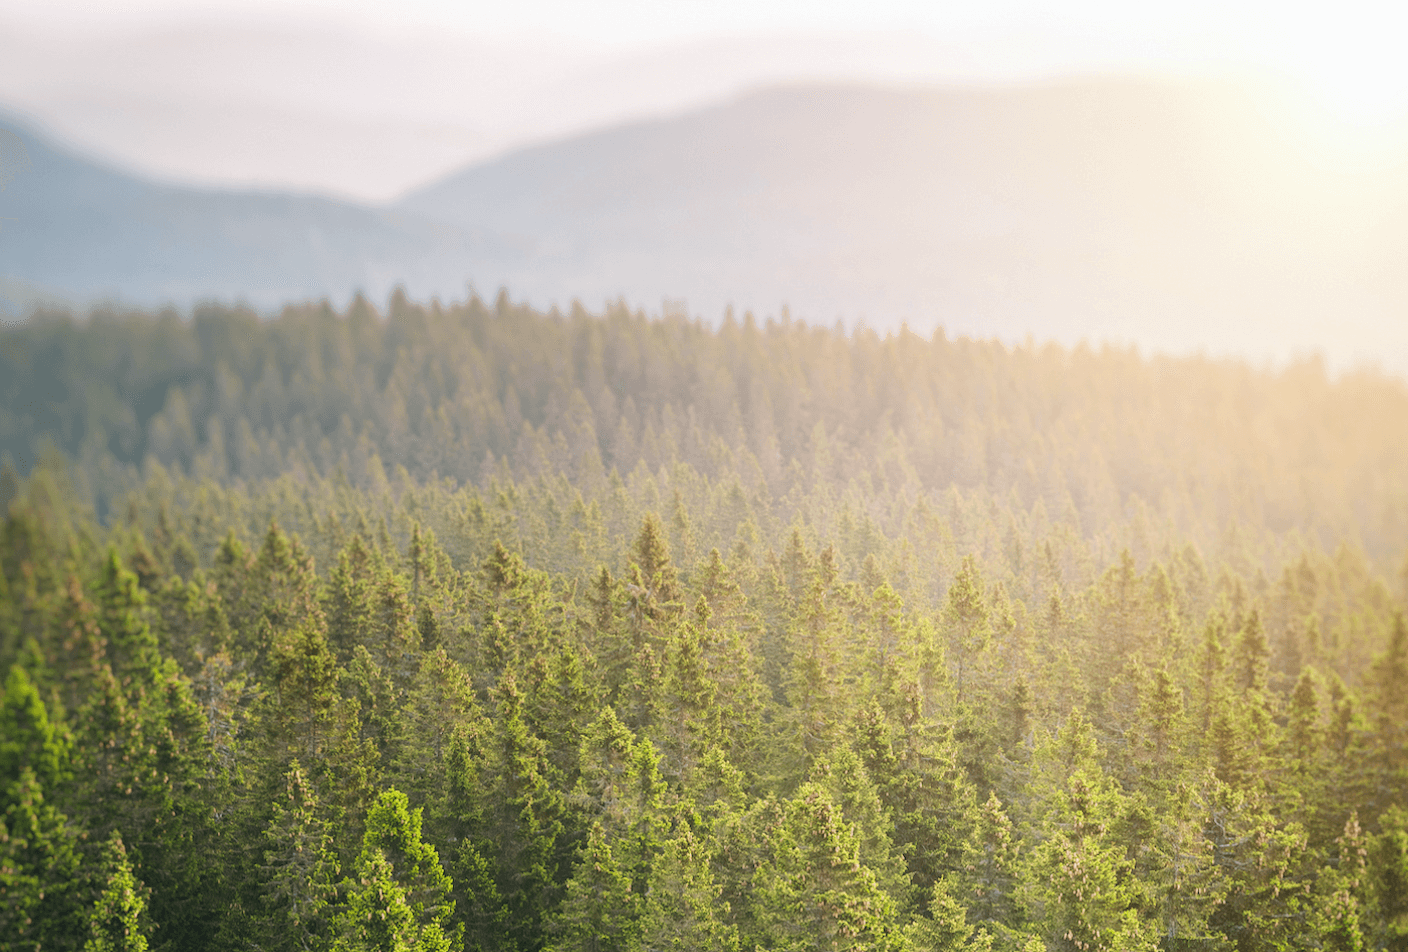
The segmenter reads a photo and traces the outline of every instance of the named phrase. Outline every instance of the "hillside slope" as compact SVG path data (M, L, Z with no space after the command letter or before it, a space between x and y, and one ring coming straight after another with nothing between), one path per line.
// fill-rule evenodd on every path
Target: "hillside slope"
M908 91L846 87L777 88L681 117L630 125L514 153L419 190L400 203L403 209L524 237L533 252L502 275L508 286L538 301L685 298L692 311L712 318L728 303L771 312L783 301L811 321L866 318L874 326L946 327L1010 337L1113 338L1161 348L1231 351L1262 358L1320 346L1338 361L1383 354L1385 332L1407 351L1408 284L1390 266L1408 247L1408 192L1399 162L1367 175L1338 172L1315 161L1266 115L1265 102L1219 88L1096 80L1033 86Z
M430 185L386 209L291 194L209 191L151 183L69 154L17 124L35 165L0 194L0 298L116 299L143 306L243 300L263 309L325 295L344 304L357 289L380 301L400 283L414 296L462 300L468 283L488 298L500 287L540 307L580 300L592 308L623 295L634 307L684 300L690 313L717 321L726 307L777 315L784 304L807 321L897 328L903 320L926 337L934 328L1005 339L1112 340L1159 351L1228 353L1259 360L1322 351L1333 369L1368 360L1408 373L1408 283L1399 264L1408 250L1408 161L1400 157L1358 170L1328 162L1271 117L1267 100L1218 88L1105 79L1007 87L889 90L849 86L776 88L685 115L623 126L515 152Z
M397 282L426 283L463 292L468 257L483 252L486 243L455 227L396 210L375 209L325 198L292 194L216 191L168 186L117 171L64 150L21 123L0 116L0 126L16 131L33 167L15 177L0 197L0 280L49 296L78 301L107 297L138 304L173 302L183 306L201 298L242 299L261 307L273 307L290 300L329 295L343 299L359 288L381 297Z

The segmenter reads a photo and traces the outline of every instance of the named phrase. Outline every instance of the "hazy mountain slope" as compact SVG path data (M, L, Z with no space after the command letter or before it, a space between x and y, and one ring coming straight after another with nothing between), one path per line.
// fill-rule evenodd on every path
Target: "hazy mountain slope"
M1115 337L1161 347L1229 349L1256 356L1320 346L1341 360L1382 353L1385 334L1408 350L1404 328L1408 289L1390 264L1408 251L1404 166L1354 176L1320 169L1265 117L1252 99L1216 89L1091 80L1010 88L895 91L851 87L775 89L679 118L631 125L515 153L414 192L400 207L493 231L513 232L531 243L532 255L503 273L507 286L536 300L687 298L691 310L712 317L726 303L772 311L782 301L809 319L828 322L836 317L1011 335Z
M19 126L34 166L0 193L0 299L21 303L52 293L79 302L105 296L145 305L216 297L271 308L290 300L327 295L344 302L358 288L379 300L401 282L415 295L461 298L469 281L486 297L502 287L541 306L624 296L635 306L684 299L693 313L715 320L726 305L774 314L782 303L812 322L850 321L1013 338L1121 340L1165 350L1207 349L1258 358L1321 349L1340 367L1365 358L1408 373L1408 161L1350 174L1318 162L1267 118L1259 101L1220 88L1093 80L1000 88L887 90L849 86L772 89L679 117L614 128L517 152L425 187L392 208L378 209L309 196L180 188L144 181L74 156Z
M107 296L134 303L189 302L202 298L242 299L268 308L292 299L326 295L343 298L358 288L381 297L397 282L462 290L469 254L483 252L484 245L461 229L400 211L368 208L323 198L273 193L225 192L173 187L144 181L68 153L18 123L0 118L0 125L18 132L33 168L17 176L0 196L0 279L6 289L19 287L78 301Z

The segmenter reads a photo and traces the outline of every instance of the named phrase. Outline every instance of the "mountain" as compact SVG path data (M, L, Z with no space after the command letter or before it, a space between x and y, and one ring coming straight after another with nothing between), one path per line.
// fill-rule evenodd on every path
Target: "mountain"
M1341 363L1408 350L1408 284L1397 265L1408 251L1408 166L1402 159L1368 171L1331 168L1279 121L1265 98L1219 86L1090 79L1004 87L900 90L843 86L770 89L688 115L629 125L519 151L412 192L398 207L490 231L517 234L531 252L502 274L504 284L536 301L686 299L690 311L713 318L727 304L773 312L781 302L813 321L865 319L871 326L935 326L1007 337L1112 338L1164 349L1230 351L1260 358L1319 348Z
M1205 351L1278 359L1317 349L1339 368L1367 360L1408 373L1408 157L1388 152L1374 164L1338 162L1284 122L1267 96L1209 84L1094 79L1005 86L897 89L844 85L770 88L684 115L627 124L527 148L472 166L381 208L301 195L188 189L145 180L73 155L18 127L34 167L0 195L0 294L16 299L113 297L136 304L240 298L262 308L325 294L343 302L358 288L380 300L399 282L415 297L462 298L468 282L487 297L501 287L541 307L624 298L634 306L680 308L715 321L727 306L773 316L783 307L812 322L898 326L1013 339L1108 340L1173 352Z
M160 184L109 168L56 146L22 123L0 117L0 126L12 131L29 159L0 195L0 289L14 304L49 299L80 301L107 298L134 304L173 303L184 306L203 298L239 299L267 309L288 301L328 295L344 299L357 288L382 297L397 283L457 290L463 295L467 260L487 256L490 240L468 230L401 210L372 208L326 198L289 194L206 190Z

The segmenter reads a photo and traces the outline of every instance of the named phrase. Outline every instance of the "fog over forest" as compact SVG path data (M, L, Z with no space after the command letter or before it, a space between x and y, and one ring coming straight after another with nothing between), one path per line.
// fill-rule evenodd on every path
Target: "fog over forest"
M272 320L238 309L37 318L2 332L0 662L9 672L1 702L5 948L334 949L1400 949L1408 935L1408 544L1408 386L1375 372L1332 376L1314 359L1278 371L1204 358L1145 358L1135 351L833 330L743 315L714 328L679 315L542 311L498 301L290 306Z
M1024 0L963 9L898 0L681 4L548 0L501 4L54 0L21 8L0 0L0 952L1408 952L1408 269L1408 79L1393 15L1356 0L1336 10Z

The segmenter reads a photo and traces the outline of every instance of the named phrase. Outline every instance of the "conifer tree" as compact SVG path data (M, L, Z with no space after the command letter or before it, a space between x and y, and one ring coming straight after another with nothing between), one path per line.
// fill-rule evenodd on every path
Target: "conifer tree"
M80 880L79 831L45 799L43 788L33 770L27 766L21 768L17 777L6 785L0 822L0 951L13 952L73 948L72 940L84 931L82 884Z
M100 631L106 643L108 661L119 680L149 673L158 663L158 643L144 616L147 594L140 588L137 576L124 567L115 547L110 546L103 564L102 572L95 595Z
M833 589L839 574L834 549L828 547L822 554L797 604L788 632L790 654L786 688L791 735L780 759L792 772L801 773L835 740L843 718L843 690L846 680L842 647L846 639L844 616L837 605Z
M705 845L685 823L677 824L673 835L664 842L652 868L648 886L641 904L637 941L633 948L642 952L657 950L661 952L737 952L739 942L736 928L727 922L731 909L720 897L721 887L716 886Z
M603 564L596 575L586 599L592 610L590 642L601 668L608 698L614 701L628 678L628 670L635 649L624 627L625 594L620 584Z
M916 952L974 952L992 948L992 938L984 931L975 936L975 927L967 922L967 912L954 896L952 887L948 881L942 879L935 882L929 891L928 916L918 916L905 931L906 946Z
M860 843L838 807L824 791L812 784L803 784L785 807L782 823L770 832L765 863L756 873L753 902L758 935L744 938L780 952L837 952L850 949L897 950L904 948L894 900L880 887L875 872L860 861Z
M1182 749L1184 714L1182 693L1167 668L1160 668L1153 674L1152 683L1140 699L1137 735L1142 742L1142 755L1149 761L1148 778L1156 783L1165 781L1176 766L1176 752Z
M1152 833L1136 854L1134 876L1146 885L1151 919L1165 946L1188 943L1216 944L1220 938L1209 922L1227 895L1230 885L1214 844L1205 831L1215 817L1213 802L1220 792L1219 782L1209 774L1187 776L1158 801Z
M1391 622L1388 649L1375 661L1372 671L1373 683L1372 710L1376 769L1381 790L1398 791L1398 796L1390 795L1390 800L1400 806L1408 806L1408 795L1402 792L1408 788L1408 623L1402 611L1395 611Z
M560 898L560 889L566 878L570 844L566 842L562 794L551 785L551 772L544 743L529 731L523 719L523 699L515 679L510 673L496 686L496 734L489 764L492 793L487 799L484 839L493 844L492 860L496 863L498 890L509 906L506 940L526 951L541 945L546 918Z
M355 645L368 645L372 640L372 632L376 610L373 594L377 572L371 552L359 534L354 534L339 554L328 584L325 599L325 611L328 623L328 641L342 662L350 659Z
M495 845L486 835L494 830L486 823L488 791L484 783L492 738L488 718L477 721L466 719L452 725L441 767L433 770L425 782L429 785L443 783L443 795L431 798L428 808L428 821L437 832L436 841L455 845L445 861L455 886L456 918L464 927L466 948L474 952L510 952L516 947L508 937L509 910L496 878L497 870L484 853Z
M1333 864L1326 864L1319 872L1316 885L1315 906L1312 917L1312 927L1318 935L1322 947L1333 952L1362 952L1367 946L1363 928L1361 910L1366 880L1367 845L1356 814L1351 813L1337 842L1337 855Z
M906 853L910 876L918 889L927 893L938 879L958 868L964 836L974 823L975 797L967 776L959 764L952 732L922 718L913 699L902 724L893 726L875 702L861 712L857 719L856 749L894 824L894 840Z
M1202 732L1205 736L1211 729L1214 721L1222 709L1226 660L1226 652L1223 640L1224 621L1219 610L1208 616L1204 629L1203 640L1197 663L1199 718Z
M748 798L744 788L745 780L743 772L730 762L726 754L718 748L712 748L706 753L694 775L682 790L682 799L688 808L690 815L697 820L701 828L708 830L727 824L746 809Z
M666 533L657 516L649 511L643 520L631 552L631 576L627 586L632 624L640 631L635 640L638 648L642 643L658 646L665 636L663 626L683 611L682 592L679 586L677 572L672 561Z
M1243 948L1274 949L1295 944L1309 903L1311 883L1305 879L1307 836L1299 823L1281 821L1267 809L1266 801L1247 789L1218 784L1210 788L1208 818L1203 827L1225 878L1225 896L1209 917L1210 926Z
M950 652L956 667L955 681L959 700L963 701L973 690L974 669L990 643L992 635L990 620L981 580L975 561L971 555L965 557L949 591L943 615L948 637Z
M968 921L994 935L1002 935L1018 926L1018 891L1020 871L1020 843L1010 819L996 793L990 793L986 802L981 805L963 843L961 869L954 877L935 880L935 889L952 891L966 905ZM936 902L940 892L934 892Z
M413 800L430 804L443 804L457 773L469 768L467 764L452 772L446 768L456 733L464 744L472 738L476 748L472 756L480 760L490 727L479 703L468 671L440 647L425 653L396 723L394 748L397 753L395 769ZM432 806L427 813L434 815L437 811Z
M148 952L150 927L146 917L145 889L135 876L120 834L114 832L108 839L103 851L103 877L97 900L89 912L87 939L83 946L83 952Z
M637 944L637 895L632 892L630 876L618 866L601 825L597 823L592 826L572 876L567 882L563 899L547 926L549 939L544 952L626 952Z
M273 805L273 815L264 831L263 896L265 907L264 919L266 947L310 952L322 948L328 934L330 906L335 899L338 868L331 836L319 810L318 799L309 778L295 759L286 772L284 789Z
M1314 669L1306 667L1301 671L1288 708L1288 725L1287 740L1291 760L1303 776L1313 766L1320 747L1320 700Z
M1032 884L1027 897L1028 914L1041 923L1048 948L1079 950L1113 950L1150 947L1155 943L1153 926L1141 915L1141 886L1131 875L1131 863L1125 843L1120 840L1118 824L1126 806L1119 791L1095 764L1084 763L1075 767L1051 800L1041 825L1041 841L1032 854L1028 882Z
M723 732L722 714L716 699L718 690L707 667L701 642L701 624L686 622L677 626L668 647L664 686L658 701L659 708L654 718L654 733L659 739L666 770L674 779L682 781L689 777L705 750L721 741ZM707 604L700 601L704 614L703 624L707 624Z
M337 664L319 627L304 623L282 632L272 651L268 668L269 693L266 715L263 719L273 751L281 764L295 757L306 763L318 763L332 731L337 700Z
M297 540L286 535L275 521L271 520L260 548L244 575L243 583L249 587L246 594L257 607L242 629L236 631L238 654L261 668L278 639L289 629L307 625L326 636L326 620L318 598L319 587L312 560Z
M397 881L392 865L380 851L372 850L358 860L356 881L348 884L348 900L336 923L336 937L330 946L331 952L453 952L455 946L437 923L420 923L403 889Z
M1380 819L1380 832L1372 837L1369 847L1369 875L1372 881L1372 891L1376 904L1377 928L1373 937L1376 947L1398 951L1408 948L1408 809L1394 805Z
M847 746L838 746L825 754L810 770L808 782L825 792L841 811L844 821L849 824L858 840L860 861L874 871L881 887L899 902L908 900L909 883L903 856L894 846L892 817L883 804L877 788L856 752Z
M414 626L414 610L404 580L396 573L386 572L378 580L374 593L371 641L367 646L379 663L400 689L405 689L413 676L421 646L419 630Z
M21 773L27 769L32 772L34 780L43 788L53 790L69 778L72 740L63 729L51 723L46 706L25 669L17 664L11 666L0 699L0 789L5 789L20 779ZM0 799L0 810L9 802L4 799Z
M454 911L453 883L442 867L435 847L422 841L422 810L410 808L405 794L393 788L382 792L367 815L357 867L358 874L365 879L375 870L380 871L378 858L383 859L412 915L418 936L443 934ZM459 946L459 936L450 935L450 945Z
M51 648L48 652L61 705L71 717L87 699L91 681L106 662L106 643L100 628L97 608L87 596L77 575L70 573L67 577L52 624Z
M600 709L601 697L590 676L591 657L573 641L565 641L554 649L541 652L532 658L525 667L522 677L526 692L525 715L531 728L548 746L548 758L563 786L568 787L575 782L578 764L580 738Z
M1234 688L1244 695L1260 697L1267 692L1270 648L1259 611L1254 607L1249 613L1239 633L1233 660Z

